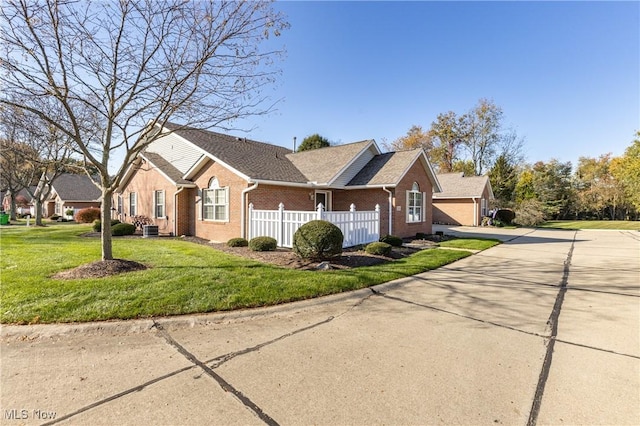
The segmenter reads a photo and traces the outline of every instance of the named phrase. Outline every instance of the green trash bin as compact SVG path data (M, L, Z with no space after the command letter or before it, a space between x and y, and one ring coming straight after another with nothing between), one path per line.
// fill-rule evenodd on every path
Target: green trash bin
M0 225L7 225L9 224L9 220L10 216L9 215L4 213L0 213Z

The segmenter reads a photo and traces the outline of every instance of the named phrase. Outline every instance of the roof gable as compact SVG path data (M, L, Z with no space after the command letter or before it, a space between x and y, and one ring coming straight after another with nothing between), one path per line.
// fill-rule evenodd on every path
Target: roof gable
M55 179L51 186L60 199L64 201L98 201L102 195L100 190L88 176L79 174L62 174Z
M182 185L180 186L189 185L193 185L193 183L182 178L183 173L179 170L171 163L164 158L159 154L151 152L141 152L141 157L145 159L152 165L156 167L159 172L163 175L171 182L176 185Z
M493 198L493 194L488 176L464 176L464 173L460 172L461 173L450 173L438 174L437 177L442 186L443 190L442 192L434 196L434 198L480 198L488 185L490 199Z
M413 150L400 151L381 154L376 156L350 181L348 186L394 186L399 183L410 168L416 161L420 161L424 168L433 186L434 191L438 192L441 188L428 160L422 149L417 149Z
M303 173L307 181L316 183L322 185L330 185L352 166L356 163L358 158L366 153L370 148L374 148L377 153L379 153L373 140L365 140L365 141L333 146L288 154L287 157L297 169ZM353 175L360 170L353 170Z
M174 133L201 149L209 158L223 164L239 175L252 180L264 180L303 183L307 182L305 177L286 157L292 151L283 147L209 131L191 128L180 128L176 125L169 124L165 127L171 130L176 129ZM183 177L188 178L189 172Z

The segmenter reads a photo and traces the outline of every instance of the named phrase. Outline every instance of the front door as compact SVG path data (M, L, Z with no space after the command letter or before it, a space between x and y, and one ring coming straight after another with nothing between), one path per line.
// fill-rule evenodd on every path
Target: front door
M316 191L315 194L315 205L314 203L315 208L317 208L318 204L322 203L323 206L325 211L330 211L331 209L331 192L329 191Z

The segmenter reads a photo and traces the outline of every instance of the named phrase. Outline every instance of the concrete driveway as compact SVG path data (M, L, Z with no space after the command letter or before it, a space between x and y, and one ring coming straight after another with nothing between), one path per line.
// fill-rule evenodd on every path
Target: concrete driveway
M595 231L563 231L522 229L491 231L506 243L435 271L364 290L284 306L242 312L150 320L72 325L8 326L2 328L1 379L1 424L173 425L222 424L342 425L347 424L516 424L640 424L640 232ZM455 228L446 232L476 234L487 232L479 228Z

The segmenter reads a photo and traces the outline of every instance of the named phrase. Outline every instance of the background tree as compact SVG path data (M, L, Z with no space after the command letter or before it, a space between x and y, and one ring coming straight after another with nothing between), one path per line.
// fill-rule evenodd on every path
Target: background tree
M615 178L610 171L612 159L610 153L599 156L600 158L580 157L578 163L575 176L575 183L577 194L577 206L580 214L588 218L594 216L599 220L607 216L612 220L616 219L619 207L623 206L625 202L625 196L623 187Z
M433 147L429 152L429 156L431 161L439 173L448 173L454 171L454 164L460 160L460 148L464 141L464 118L456 115L452 110L448 112L439 114L436 119L432 124L429 132L433 139Z
M477 105L469 112L463 116L462 122L464 127L464 145L468 152L470 159L474 166L474 174L479 176L492 167L498 152L502 138L501 132L502 128L503 110L492 101L483 98L479 100Z
M330 141L317 133L312 135L305 137L300 145L296 151L299 152L327 147L331 145Z
M6 107L0 114L1 129L5 136L5 142L2 147L2 156L3 168L8 180L15 182L17 188L25 189L30 196L34 203L35 222L36 226L42 226L42 207L50 194L53 182L64 172L71 152L68 136L55 127L31 113L20 110L14 107ZM15 205L11 205L14 213Z
M637 131L633 142L625 151L624 155L620 157L612 159L610 167L611 173L620 184L625 194L626 200L635 212L636 220L640 211L640 131Z
M509 161L508 156L503 153L497 158L488 174L496 201L499 206L510 207L515 199L515 193L516 185L518 182L518 167Z
M535 163L532 168L533 174L533 187L536 197L542 204L542 209L546 220L569 219L572 205L575 199L575 193L572 183L572 166L571 162L561 162L555 159L553 159L546 163L541 161Z
M429 154L433 148L433 138L431 133L423 129L422 126L416 125L412 125L406 135L398 138L390 144L383 144L388 151L399 151L410 150L418 148L422 148Z
M112 197L133 158L150 143L159 137L158 128L171 120L186 126L227 128L235 119L269 112L261 89L275 78L274 60L280 52L262 48L263 41L271 35L277 35L288 25L269 3L165 0L130 0L95 2L5 0L0 11L3 27L0 37L0 84L2 88L0 103L31 112L58 129L72 140L73 147L87 163L99 170L98 184L102 191L102 260L113 259L110 224ZM52 116L49 111L52 105L65 112L62 117ZM113 164L114 154L121 154L117 164Z

